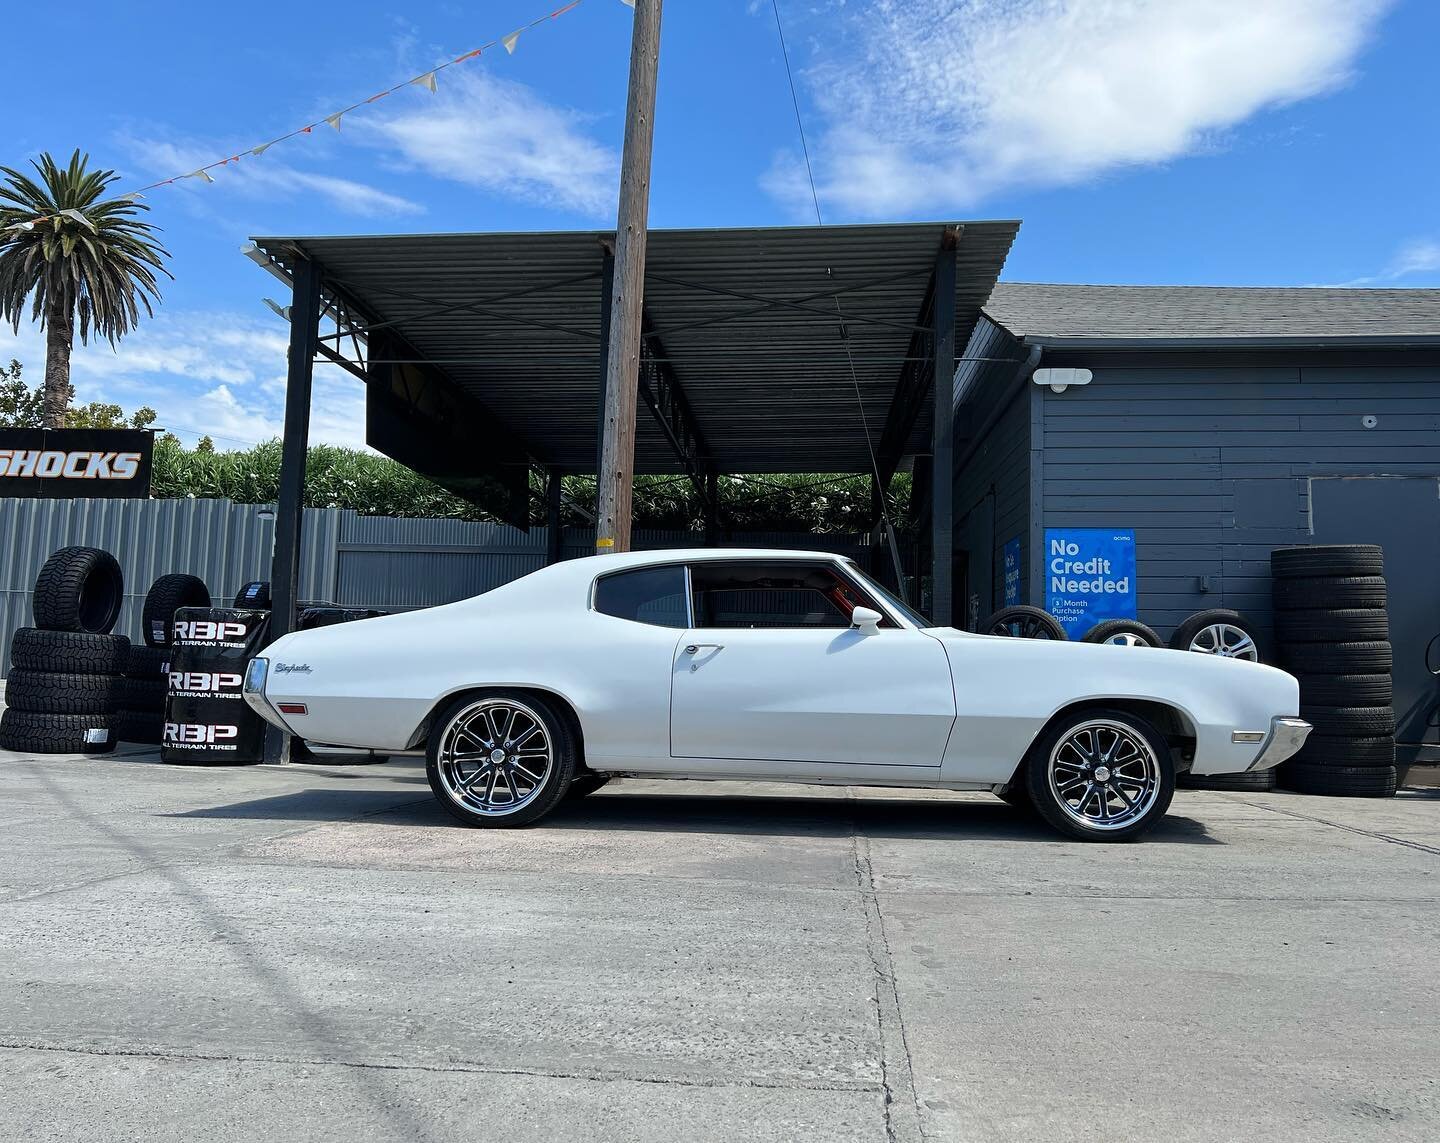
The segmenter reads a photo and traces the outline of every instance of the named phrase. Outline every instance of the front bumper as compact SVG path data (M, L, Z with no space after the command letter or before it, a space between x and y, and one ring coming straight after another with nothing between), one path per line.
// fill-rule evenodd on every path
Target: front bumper
M1249 772L1260 771L1272 768L1294 755L1304 744L1313 728L1311 724L1299 718L1287 717L1277 717L1272 719L1270 731L1259 754L1248 768Z
M269 664L268 659L264 657L256 657L249 662L243 681L242 694L244 701L267 722L290 734L290 729L270 703L265 694Z

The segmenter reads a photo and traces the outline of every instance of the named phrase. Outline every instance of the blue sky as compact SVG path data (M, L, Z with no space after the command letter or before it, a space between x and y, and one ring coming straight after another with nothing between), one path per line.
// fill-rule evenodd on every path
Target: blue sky
M780 0L827 222L1016 216L1025 222L1004 276L1012 280L1153 283L1440 285L1440 120L1433 76L1440 7L1431 0ZM612 227L631 15L619 0L584 0L573 12L522 35L513 56L499 48L440 74L436 95L412 88L242 164L154 191L147 198L174 258L161 316L119 346L76 351L78 398L152 404L187 441L208 430L223 444L249 443L279 431L286 328L260 301L281 287L237 253L247 235ZM43 150L67 155L76 145L123 174L122 189L177 175L310 122L541 16L561 0L395 4L352 2L116 5L79 1L66 10L62 73L51 50L8 53L0 163L18 167ZM670 0L664 25L651 221L660 227L805 223L813 220L770 0ZM360 385L331 369L317 374L316 437L353 444L362 438ZM52 44L54 13L24 6L6 17L11 44ZM0 331L0 358L18 356L37 380L44 364L39 331L23 327L18 339Z

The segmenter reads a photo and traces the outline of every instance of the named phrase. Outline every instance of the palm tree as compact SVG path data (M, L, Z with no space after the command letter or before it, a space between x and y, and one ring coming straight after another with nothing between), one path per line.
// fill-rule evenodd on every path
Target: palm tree
M76 150L66 168L59 167L48 153L32 164L39 176L38 183L23 173L0 165L0 200L0 320L8 321L17 333L30 298L29 317L40 321L47 333L43 413L44 428L61 428L73 390L70 384L70 361L77 321L82 345L92 331L113 344L138 324L141 310L153 317L152 301L159 301L157 274L171 276L161 261L170 255L154 238L156 227L135 217L148 208L128 195L106 200L103 195L118 176L111 170L87 171L89 159Z

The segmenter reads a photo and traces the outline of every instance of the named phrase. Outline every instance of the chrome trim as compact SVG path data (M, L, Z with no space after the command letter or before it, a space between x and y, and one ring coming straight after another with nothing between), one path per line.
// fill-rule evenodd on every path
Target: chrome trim
M1265 744L1248 769L1254 771L1270 769L1294 755L1303 745L1313 729L1312 725L1299 718L1278 716L1272 719L1270 732Z
M290 729L270 703L265 693L268 676L269 660L265 657L256 657L247 664L242 685L242 696L247 705L268 723L288 733Z

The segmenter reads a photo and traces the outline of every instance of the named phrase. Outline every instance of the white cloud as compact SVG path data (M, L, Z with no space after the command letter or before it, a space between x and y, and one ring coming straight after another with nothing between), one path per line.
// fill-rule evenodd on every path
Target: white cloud
M1409 276L1440 274L1440 242L1433 239L1424 238L1412 240L1402 245L1381 272L1337 284L1342 287L1356 287L1389 285Z
M852 215L882 216L950 206L968 206L1011 186L1072 184L1116 168L1166 161L1195 151L1258 112L1312 97L1344 84L1371 30L1392 0L975 0L877 0L862 13L837 16L842 43L821 41L821 62L806 75L822 116L817 160L822 202ZM772 193L799 206L793 173L782 161L762 181Z
M618 181L618 154L583 133L588 116L547 103L528 87L476 70L449 69L441 74L437 94L390 101L383 110L357 120L353 133L387 150L403 167L480 188L500 196L599 216L613 209Z
M210 172L220 187L254 199L292 199L303 195L317 197L346 213L370 217L389 217L424 212L422 205L358 181L299 169L269 153L258 158L245 154L240 161ZM222 146L191 142L180 144L170 141L127 136L121 142L143 168L155 177L168 177L192 171L216 161L223 152ZM174 185L193 188L198 192L206 187L202 180L188 180Z
M77 402L103 401L120 404L129 411L146 404L158 411L159 423L191 443L201 435L212 435L221 447L240 447L282 435L288 332L280 321L223 312L164 312L118 343L116 350L103 341L75 347L71 368ZM360 382L334 365L316 363L312 401L311 440L360 447L364 442L364 390ZM44 376L44 333L34 325L22 325L18 336L7 327L0 328L0 362L18 358L25 367L25 379L35 385Z

